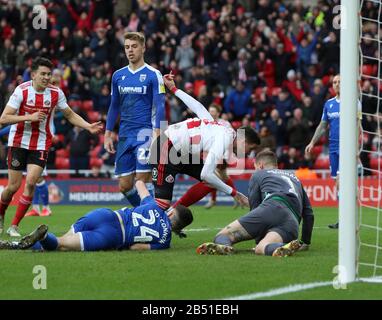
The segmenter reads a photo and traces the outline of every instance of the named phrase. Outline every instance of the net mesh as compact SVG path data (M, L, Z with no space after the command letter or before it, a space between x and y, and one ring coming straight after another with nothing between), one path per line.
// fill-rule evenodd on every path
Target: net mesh
M360 7L360 41L359 45L360 59L360 98L362 106L362 126L360 138L360 160L362 167L360 174L358 199L359 203L358 256L357 271L358 277L377 277L382 275L382 224L381 207L382 201L381 182L382 174L381 170L382 164L381 140L382 132L382 110L381 106L382 92L382 69L381 50L382 32L381 28L382 14L382 0L361 0Z

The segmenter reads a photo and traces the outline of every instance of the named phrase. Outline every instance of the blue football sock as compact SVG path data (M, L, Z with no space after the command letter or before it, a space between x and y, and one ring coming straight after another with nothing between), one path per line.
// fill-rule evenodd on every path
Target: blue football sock
M284 243L271 243L267 245L264 250L265 251L265 255L271 256L276 249L283 246L284 245L286 244Z
M141 200L137 191L135 187L134 188L127 192L123 193L124 195L134 208L140 205L140 202Z
M215 237L214 242L214 243L223 245L232 246L232 242L230 238L229 237L229 236L223 234L219 234Z
M147 189L152 197L154 197L154 186L151 182L149 183L145 183Z
M43 206L47 206L49 203L49 193L47 183L44 181L42 185L38 186L40 192L40 196Z
M32 201L32 205L39 205L40 194L40 190L39 186L36 185L34 192L33 200Z
M39 251L43 250L43 248L40 242L39 241L35 243L30 249L34 250Z
M51 233L47 233L47 234L45 238L46 239L40 240L41 246L42 246L44 250L52 251L57 249L58 245L58 241L56 236L55 235Z

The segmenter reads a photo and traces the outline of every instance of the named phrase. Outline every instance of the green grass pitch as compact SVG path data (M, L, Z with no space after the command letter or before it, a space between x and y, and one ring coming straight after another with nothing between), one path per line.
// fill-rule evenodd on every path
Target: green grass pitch
M200 256L195 253L196 248L201 242L211 241L220 228L245 213L243 209L234 210L230 207L215 207L210 210L194 206L194 223L188 227L187 239L180 239L174 235L171 249L163 251L140 252L118 251L88 253L78 252L60 252L0 251L1 270L0 291L0 299L218 299L263 292L283 287L325 281L332 281L336 275L332 272L338 261L338 231L326 228L328 224L337 221L337 209L323 208L315 210L315 227L310 251L298 253L294 257L279 258L256 256L248 250L254 246L254 241L243 242L236 246L242 250L233 256ZM334 289L332 285L291 293L272 296L267 299L382 299L382 284L354 283L341 290ZM44 223L49 225L50 231L58 235L65 233L76 219L93 208L89 206L55 206L51 217L26 217L21 224L21 233L28 233L38 225ZM47 273L47 290L35 290L32 285L35 275L32 269L37 265L45 266ZM372 262L376 259L375 250L365 251L365 260ZM7 227L15 211L13 206L7 211L6 222ZM366 239L375 242L375 231L371 230ZM364 276L370 275L370 268L365 268ZM370 213L370 223L374 223L373 213ZM382 265L381 257L377 257L379 265ZM3 234L2 239L8 239Z

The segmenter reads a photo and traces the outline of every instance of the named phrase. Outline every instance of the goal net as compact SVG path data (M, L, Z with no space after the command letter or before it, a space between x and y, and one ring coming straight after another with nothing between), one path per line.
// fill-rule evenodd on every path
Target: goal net
M381 141L382 133L382 69L381 51L382 31L382 0L360 0L360 35L359 39L360 67L360 98L362 106L362 128L360 138L360 160L362 165L359 178L358 199L359 212L358 219L358 247L357 272L358 278L382 278L382 184L382 145Z

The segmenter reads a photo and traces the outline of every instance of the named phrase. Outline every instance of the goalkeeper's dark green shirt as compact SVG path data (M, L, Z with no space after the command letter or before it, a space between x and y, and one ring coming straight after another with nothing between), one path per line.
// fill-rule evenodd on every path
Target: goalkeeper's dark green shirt
M249 195L250 209L252 210L264 201L271 198L285 203L289 208L292 214L296 217L298 221L303 221L302 228L302 235L301 239L305 244L310 244L314 220L313 212L310 201L299 179L292 172L276 169L266 169L262 170L257 170L252 176L249 185Z

